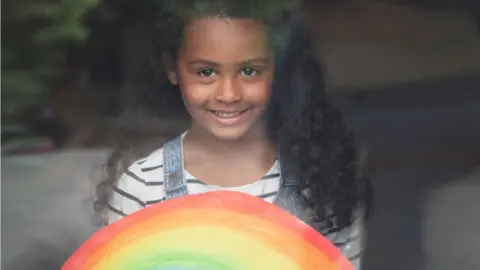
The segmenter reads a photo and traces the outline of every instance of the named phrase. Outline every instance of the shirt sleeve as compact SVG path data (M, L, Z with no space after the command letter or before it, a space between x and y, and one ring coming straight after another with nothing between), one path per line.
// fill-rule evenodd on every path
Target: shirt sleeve
M142 178L142 172L138 165L135 163L126 170L112 189L112 197L108 205L107 219L107 223L110 224L124 217L144 208L145 208L146 204L143 198L146 190L146 182L144 178Z

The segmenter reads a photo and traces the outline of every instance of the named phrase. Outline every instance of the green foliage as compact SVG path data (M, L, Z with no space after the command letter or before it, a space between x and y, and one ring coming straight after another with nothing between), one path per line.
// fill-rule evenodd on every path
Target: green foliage
M61 73L64 67L67 54L70 49L83 43L88 36L88 32L83 23L83 17L91 8L96 6L100 0L11 0L2 2L2 115L11 115L17 110L39 99L51 88L54 81Z

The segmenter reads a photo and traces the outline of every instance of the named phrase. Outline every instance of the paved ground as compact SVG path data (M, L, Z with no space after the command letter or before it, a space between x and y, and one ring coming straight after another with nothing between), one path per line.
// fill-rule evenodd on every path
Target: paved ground
M374 177L377 193L375 214L368 228L369 232L368 248L365 269L380 270L442 270L465 269L471 270L480 269L480 259L478 255L478 245L480 238L478 231L480 227L480 199L478 195L480 191L480 168L451 168L432 167L426 168L406 169L379 174Z
M44 252L43 248L37 251L31 245L38 242L46 244L53 243L55 247L70 250L87 238L94 230L91 220L91 205L89 201L92 185L89 178L92 168L97 167L102 163L105 157L104 151L74 151L46 155L13 157L2 157L2 164L2 270L8 262L25 250L35 253ZM12 270L24 270L19 267L13 267Z

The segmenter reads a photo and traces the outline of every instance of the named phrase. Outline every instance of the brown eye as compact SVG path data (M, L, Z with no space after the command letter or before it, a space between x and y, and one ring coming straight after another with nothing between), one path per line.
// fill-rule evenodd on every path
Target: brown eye
M241 70L241 74L245 76L254 76L258 74L258 71L256 69L250 68L245 68Z
M211 77L216 75L215 71L212 69L202 69L204 70L200 70L197 74L198 76L205 77Z

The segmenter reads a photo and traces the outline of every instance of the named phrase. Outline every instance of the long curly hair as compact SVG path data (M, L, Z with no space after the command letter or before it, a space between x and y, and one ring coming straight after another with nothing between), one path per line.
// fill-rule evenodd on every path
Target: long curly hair
M265 117L266 124L270 137L278 143L283 177L294 180L301 192L312 209L318 222L327 223L327 229L341 229L352 224L357 208L370 209L372 190L369 180L359 164L352 134L346 128L342 120L340 112L334 109L328 104L322 74L321 65L317 62L312 41L302 16L292 16L288 28L284 46L278 51L272 96ZM166 1L164 8L153 24L152 56L146 65L150 66L139 79L144 87L135 91L145 91L143 102L137 102L120 120L124 125L119 134L117 144L105 166L106 177L97 185L96 191L95 210L103 214L111 196L111 189L125 169L134 161L146 155L183 131L188 127L188 120L168 124L166 119L173 115L166 115L167 112L183 119L188 119L180 94L179 89L169 83L162 65L161 56L166 54L174 59L182 41L184 25L195 16L210 15L214 16L259 18L258 14L252 15L251 10L258 10L258 0L189 0L185 1ZM201 12L190 12L190 18L184 14L187 9ZM278 18L282 15L278 12L267 16ZM264 19L260 18L265 24L269 23L269 18ZM277 21L274 25L278 27L281 23Z

